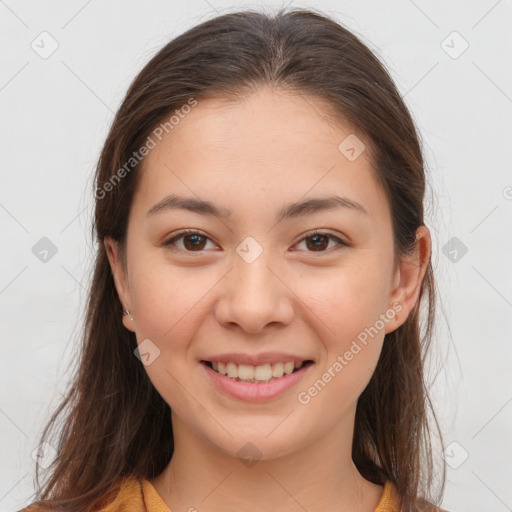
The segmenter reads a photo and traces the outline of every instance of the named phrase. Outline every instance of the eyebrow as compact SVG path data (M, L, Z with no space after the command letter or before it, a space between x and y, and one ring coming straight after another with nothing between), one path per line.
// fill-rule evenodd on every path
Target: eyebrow
M303 201L296 202L286 205L276 213L276 218L277 222L300 217L319 212L342 207L367 215L368 211L359 203L346 197L333 195L328 197L314 198ZM202 215L226 220L230 220L232 216L231 210L217 205L209 201L190 197L184 197L176 195L169 195L151 207L146 216L151 216L157 213L177 209L185 210Z

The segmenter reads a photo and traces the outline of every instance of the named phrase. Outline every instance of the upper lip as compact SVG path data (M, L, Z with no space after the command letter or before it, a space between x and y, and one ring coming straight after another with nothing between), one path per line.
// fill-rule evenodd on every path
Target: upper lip
M279 352L268 352L255 355L236 353L227 353L215 355L202 359L203 361L216 362L232 362L236 364L242 364L254 366L258 366L266 364L274 364L280 362L304 362L312 359L295 355Z

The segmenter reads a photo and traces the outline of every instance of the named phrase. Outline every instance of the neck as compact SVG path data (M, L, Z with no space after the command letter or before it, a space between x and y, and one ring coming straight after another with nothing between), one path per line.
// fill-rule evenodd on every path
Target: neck
M223 452L203 438L190 431L177 417L173 416L173 428L175 448L171 461L162 473L150 481L172 512L195 510L203 512L225 512L229 510L259 511L276 510L283 512L293 512L306 510L310 512L330 511L343 512L374 512L382 496L383 488L364 479L357 470L351 458L352 429L342 429L340 425L311 444L298 448L294 451L271 459L261 458L253 445L246 445L239 458Z

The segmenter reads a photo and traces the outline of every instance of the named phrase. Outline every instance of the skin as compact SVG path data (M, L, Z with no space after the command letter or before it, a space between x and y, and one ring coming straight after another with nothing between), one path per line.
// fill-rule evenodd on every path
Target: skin
M150 481L172 512L194 510L203 512L226 511L374 511L384 489L362 478L350 458L357 400L376 367L385 334L401 326L416 303L430 256L431 242L427 227L417 229L417 252L394 269L393 239L389 206L365 152L351 162L337 147L354 130L327 122L321 111L327 106L320 100L262 87L242 101L202 100L145 158L142 178L133 201L128 223L125 266L114 240L105 241L120 301L133 314L122 319L126 328L135 333L139 344L148 337L161 353L150 365L144 366L154 386L171 408L175 450L167 469ZM305 379L281 396L257 404L229 397L212 385L199 361L209 355L227 352L257 353L279 350L316 361ZM350 346L360 333L396 304L403 309L305 406L297 401L297 392L307 390ZM290 202L333 194L343 195L364 205L368 215L344 207L276 223L274 213ZM231 221L216 219L183 210L169 210L147 217L148 210L170 193L207 200L233 211ZM249 235L263 247L263 253L251 264L239 256L235 249ZM351 245L343 246L328 237L319 251L303 236L312 229L326 230ZM175 242L176 253L162 243L185 228L200 230L206 239L180 239ZM249 441L259 449L261 459L248 468L236 454Z

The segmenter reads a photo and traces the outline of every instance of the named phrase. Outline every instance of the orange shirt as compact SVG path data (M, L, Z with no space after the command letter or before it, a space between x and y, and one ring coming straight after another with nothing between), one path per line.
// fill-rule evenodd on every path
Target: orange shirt
M143 478L138 479L132 475L128 475L123 478L118 492L114 500L109 504L95 512L171 512L153 486L147 479ZM375 512L399 512L397 506L397 500L398 496L395 486L388 480L384 485L384 491ZM37 506L29 506L19 512L38 512Z
M134 478L127 477L121 487L121 489L114 502L101 510L101 512L170 512L169 508L165 505L162 499L148 480L142 478L140 482ZM397 496L393 484L386 482L383 494L375 512L398 512L396 505L396 500Z

